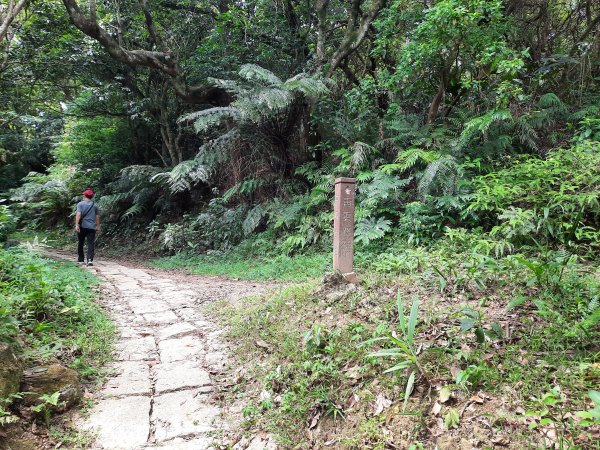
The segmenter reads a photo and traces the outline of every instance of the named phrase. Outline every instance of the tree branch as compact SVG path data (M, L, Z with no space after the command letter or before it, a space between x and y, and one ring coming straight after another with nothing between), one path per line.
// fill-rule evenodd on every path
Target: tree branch
M367 12L361 14L361 0L352 0L352 4L347 24L346 31L341 43L330 59L330 65L327 72L327 76L331 76L335 70L339 67L343 60L356 51L364 39L369 29L372 22L383 8L386 4L386 0L374 0Z
M21 10L27 6L30 0L19 0L15 5L14 0L9 0L8 7L5 17L0 17L0 42L2 42L6 37L9 28Z
M147 7L144 8L145 1L141 0L147 27L152 39L162 51L152 51L140 49L130 50L124 47L93 19L93 14L89 17L82 12L77 4L76 0L63 0L71 21L76 28L99 43L109 54L113 59L132 67L141 66L157 70L169 77L174 88L176 95L186 102L196 104L207 104L219 106L228 105L231 101L231 95L222 88L211 86L189 86L181 69L175 57L165 46L155 28Z
M329 0L317 0L316 4L317 26L317 36L316 53L317 63L320 67L325 60L325 36L327 31L326 27L327 9L329 4Z

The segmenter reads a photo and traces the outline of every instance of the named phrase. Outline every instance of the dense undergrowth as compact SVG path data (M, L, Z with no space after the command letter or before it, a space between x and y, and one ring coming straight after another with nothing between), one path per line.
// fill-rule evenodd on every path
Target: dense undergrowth
M0 341L10 344L26 367L48 364L61 364L78 371L84 383L98 382L105 372L105 366L111 359L115 330L106 313L95 303L98 280L91 274L82 270L73 263L53 260L42 256L35 250L25 247L14 247L6 249L0 248ZM0 399L0 425L8 423L20 423L20 419L11 413L9 405L20 397L16 395L13 399ZM71 442L63 426L49 430L58 443ZM77 435L72 443L82 438Z
M1 298L0 309L2 324L0 340L11 343L28 362L60 361L77 370L86 377L94 377L100 367L110 355L111 336L114 330L105 314L94 302L96 294L93 288L99 283L94 276L82 270L72 263L51 260L40 256L35 251L22 248L0 249L0 286Z
M362 273L367 284L358 288L327 282L295 285L245 304L220 304L214 309L231 327L230 337L238 348L240 361L246 369L245 392L255 398L244 410L246 430L263 428L275 433L284 448L388 448L389 444L401 448L447 448L463 445L481 445L485 448L595 448L598 428L598 405L591 400L600 378L598 355L598 303L600 291L598 272L567 257L545 261L548 272L537 277L522 257L470 261L470 249L458 252L451 242L443 242L421 257L421 266L390 274ZM416 297L420 299L413 342L406 339L407 318L399 322L397 299L407 312ZM451 264L453 269L444 275L436 269Z

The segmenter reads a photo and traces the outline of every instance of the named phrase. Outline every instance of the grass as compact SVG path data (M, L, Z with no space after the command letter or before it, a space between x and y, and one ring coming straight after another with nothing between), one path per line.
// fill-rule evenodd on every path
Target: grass
M6 250L0 247L0 340L12 345L26 367L58 363L75 369L84 383L95 383L103 379L106 365L110 361L116 330L105 312L95 302L99 280L91 273L83 270L73 263L53 260L41 256L33 250L17 246ZM70 448L88 448L93 439L89 435L78 430L67 420L58 417L49 424L46 436L57 446L66 444ZM25 427L22 421L15 425L18 436L20 426Z
M56 249L68 249L70 248L76 251L77 239L74 231L68 231L64 228L56 228L56 229L44 231L37 230L23 229L12 233L10 237L12 240L24 243L28 242L41 244Z
M597 317L598 279L586 262L560 265L560 279L551 272L547 278L537 279L513 257L489 259L444 243L431 249L414 248L379 258L375 255L359 254L359 262L373 270L360 274L369 282L359 289L313 282L293 285L255 299L217 305L213 311L230 327L229 336L247 373L245 382L232 388L232 394L253 399L244 407L245 429L250 433L262 428L274 434L284 448L312 448L333 440L337 449L384 449L391 442L399 448L441 448L460 447L460 440L479 436L482 442L499 441L509 449L538 448L593 449L592 428L580 424L577 414L593 407L587 391L597 388L600 381ZM367 341L399 330L394 299L398 289L407 311L416 295L422 300L414 343L427 378L418 376L405 414L402 409L408 372L383 373L400 361L392 358L371 358L368 354L382 347ZM380 414L373 414L380 398L392 401ZM452 396L443 403L439 398L440 388L448 389ZM527 300L512 309L506 306L521 296ZM431 413L437 401L441 412ZM489 428L477 426L483 420Z
M85 380L91 381L100 376L102 366L110 360L115 330L107 315L95 302L98 280L95 276L72 263L47 259L30 250L18 248L0 251L0 323L4 324L0 333L0 339L12 343L28 365L59 362L77 370Z
M151 263L155 267L161 269L185 269L196 275L205 275L224 276L237 279L263 281L299 281L321 277L330 264L330 255L321 253L291 256L283 255L262 257L241 255L234 253L218 253L220 254L204 255L178 254L173 256L156 259Z

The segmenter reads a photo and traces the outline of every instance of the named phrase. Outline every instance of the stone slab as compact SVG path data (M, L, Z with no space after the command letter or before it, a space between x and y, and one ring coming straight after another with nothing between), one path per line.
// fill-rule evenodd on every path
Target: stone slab
M148 335L147 337L125 340L119 343L116 347L117 352L116 359L120 361L138 361L156 358L156 346L154 337Z
M158 312L154 313L143 314L144 319L149 323L160 324L171 324L179 320L177 316L173 312L169 310L169 311Z
M204 355L204 347L200 338L196 336L185 336L180 338L164 340L159 342L159 351L161 363L167 363L176 361L191 360L191 361L198 360Z
M219 417L219 413L218 409L208 403L208 396L200 394L197 389L192 389L159 395L154 398L154 404L152 417L155 422L155 437L158 443L179 437L210 432L216 429L214 423Z
M154 367L155 381L155 392L160 393L184 388L203 387L202 392L209 392L211 389L211 382L209 373L200 366L200 362L196 361L177 361L168 363L162 363Z
M205 357L205 362L210 369L219 372L223 370L227 366L228 362L226 356L222 353L208 352Z
M203 314L195 309L191 306L187 307L175 308L178 316L185 320L192 321L200 320L204 318Z
M160 445L149 447L144 447L149 449L154 448L174 450L213 450L218 447L215 446L215 442L213 439L205 437L194 437L187 440L179 438L167 441Z
M101 392L101 396L110 397L130 395L150 395L151 391L151 386L150 369L147 363L140 361L126 361L115 364L116 375L107 382Z
M169 305L165 302L159 301L154 298L129 298L128 302L131 308L135 314L145 314L150 313L161 312L166 311L170 309Z
M102 448L114 450L129 450L146 444L150 430L149 416L150 406L150 397L142 396L132 396L119 399L108 399L100 401L92 410L89 418L84 426L87 430L94 431L97 435L97 442Z
M188 323L184 322L179 322L162 329L158 333L160 340L165 340L171 338L178 337L195 332L197 329L196 327Z
M161 295L161 299L165 301L174 308L183 307L188 307L194 305L194 297L190 295L180 291L174 292L166 292L168 293L162 292Z

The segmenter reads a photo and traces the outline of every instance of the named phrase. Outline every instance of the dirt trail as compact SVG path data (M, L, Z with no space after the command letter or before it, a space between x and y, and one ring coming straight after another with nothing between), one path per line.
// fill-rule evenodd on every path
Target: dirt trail
M222 330L208 318L202 310L203 304L225 298L238 298L263 292L269 287L247 282L226 281L218 278L181 277L123 265L116 262L102 261L89 268L105 280L104 286L103 303L112 316L120 334L114 362L114 376L108 380L100 391L89 416L83 420L81 427L97 434L94 449L145 449L150 448L203 450L222 442L222 436L229 431L224 414L212 397L217 388L215 377L224 374L228 365L227 348L220 336ZM273 444L255 438L249 448L274 448Z

